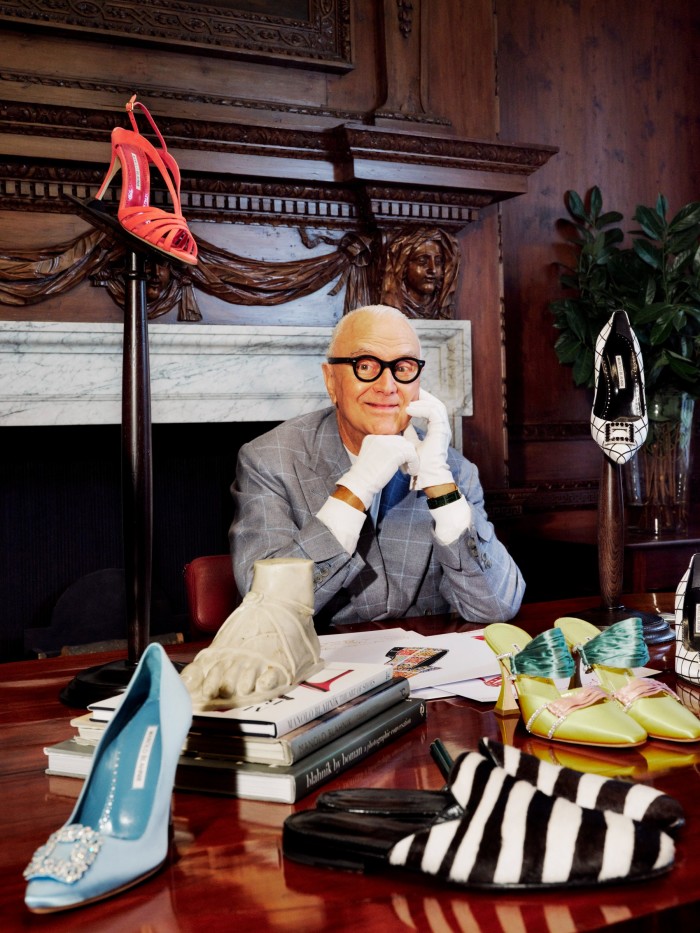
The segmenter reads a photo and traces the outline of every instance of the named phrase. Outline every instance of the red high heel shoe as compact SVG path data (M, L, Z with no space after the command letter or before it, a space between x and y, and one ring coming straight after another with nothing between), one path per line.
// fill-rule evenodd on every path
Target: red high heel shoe
M94 200L101 201L116 173L122 169L122 182L118 219L124 230L145 244L172 258L191 265L197 264L197 245L181 212L180 193L180 172L175 159L168 153L166 144L147 108L132 96L125 106L134 131L117 127L112 132L112 159L106 176ZM173 214L150 205L150 164L157 168L165 182L174 206ZM162 147L157 149L139 133L134 113L135 107L144 112ZM96 210L94 201L89 206Z

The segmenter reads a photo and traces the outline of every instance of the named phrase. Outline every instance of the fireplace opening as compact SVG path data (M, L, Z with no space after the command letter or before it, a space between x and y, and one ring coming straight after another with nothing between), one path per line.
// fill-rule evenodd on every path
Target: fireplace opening
M32 656L25 645L40 642L43 633L49 636L55 605L65 591L90 575L105 570L104 581L115 579L108 571L123 567L121 493L121 427L117 425L67 425L59 426L5 426L0 482L4 491L0 531L3 559L3 621L0 630L0 656L4 662ZM159 423L152 425L153 479L153 538L151 635L189 631L182 570L185 564L197 556L227 552L232 508L229 488L233 479L239 446L274 426L277 422L219 422L215 423ZM105 627L112 594L104 590ZM93 610L100 614L100 598ZM81 611L90 612L92 607L81 606Z

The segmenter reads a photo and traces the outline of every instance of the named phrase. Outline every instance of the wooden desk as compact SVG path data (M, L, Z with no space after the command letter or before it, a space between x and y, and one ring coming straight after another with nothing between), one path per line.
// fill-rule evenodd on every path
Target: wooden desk
M0 666L0 716L2 740L0 828L2 871L0 910L3 931L31 930L72 931L76 925L103 933L202 931L314 933L321 931L467 931L471 933L516 933L522 931L557 933L602 929L635 930L696 930L700 896L700 749L651 742L639 749L608 753L530 739L520 723L511 741L533 753L564 763L596 762L634 779L644 780L682 800L689 820L679 841L676 868L667 876L652 882L590 889L493 895L450 888L424 879L399 875L367 876L303 867L285 860L281 853L281 825L288 813L313 806L318 792L302 800L296 807L179 792L174 795L176 859L155 877L117 897L81 910L41 917L25 910L22 870L36 847L66 820L74 803L65 788L79 789L80 781L46 777L43 747L69 735L72 712L58 702L58 692L77 671L108 659L108 655L12 663ZM438 789L443 782L429 754L429 744L440 736L452 754L474 747L479 736L504 737L491 707L456 699L431 701L427 723L321 789L346 786L389 786ZM526 606L517 621L534 632L550 625L556 617L597 603L592 599ZM185 660L194 655L194 646L177 646L170 653ZM650 594L628 599L628 604L651 610ZM440 620L419 620L422 631L436 630ZM700 690L688 687L687 696L700 707ZM669 609L669 596L656 605Z

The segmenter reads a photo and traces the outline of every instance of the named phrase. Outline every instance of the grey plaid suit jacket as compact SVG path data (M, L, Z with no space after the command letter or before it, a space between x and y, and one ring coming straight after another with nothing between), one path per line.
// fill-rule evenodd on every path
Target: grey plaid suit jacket
M240 448L236 477L231 489L234 502L234 519L229 533L236 581L242 594L250 589L255 560L276 557L296 557L314 560L315 616L317 622L371 620L443 613L453 610L469 621L485 622L510 620L520 607L524 586L520 571L496 536L484 510L482 490L476 467L450 447L449 464L459 488L472 506L472 523L458 541L446 546L433 535L433 522L422 491L410 491L410 478L398 471L383 491L376 526L368 515L354 554L346 553L330 530L315 516L351 463L339 435L334 407L330 408L293 418Z

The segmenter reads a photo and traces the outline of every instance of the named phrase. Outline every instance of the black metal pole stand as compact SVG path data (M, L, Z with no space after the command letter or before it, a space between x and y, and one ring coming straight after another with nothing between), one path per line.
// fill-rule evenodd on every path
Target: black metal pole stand
M126 295L126 312L124 334L124 350L122 414L122 499L127 621L128 661L134 668L149 644L152 568L153 509L151 405L146 290L145 256L129 249L126 254L125 273Z
M61 691L60 698L66 705L84 707L90 703L123 692L149 642L152 568L152 470L150 381L146 289L146 257L154 254L144 243L140 249L134 247L133 238L125 235L115 219L98 212L89 204L73 199L82 214L93 223L125 243L125 308L122 383L122 497L128 653L126 659L87 669L79 674ZM157 254L160 262L166 259Z
M600 608L574 613L578 617L584 619L601 628L633 616L641 618L645 641L650 645L663 644L674 640L674 635L667 621L657 614L637 610L622 605L624 563L624 511L621 467L603 454L599 493L598 524L598 553L599 581L602 604Z

